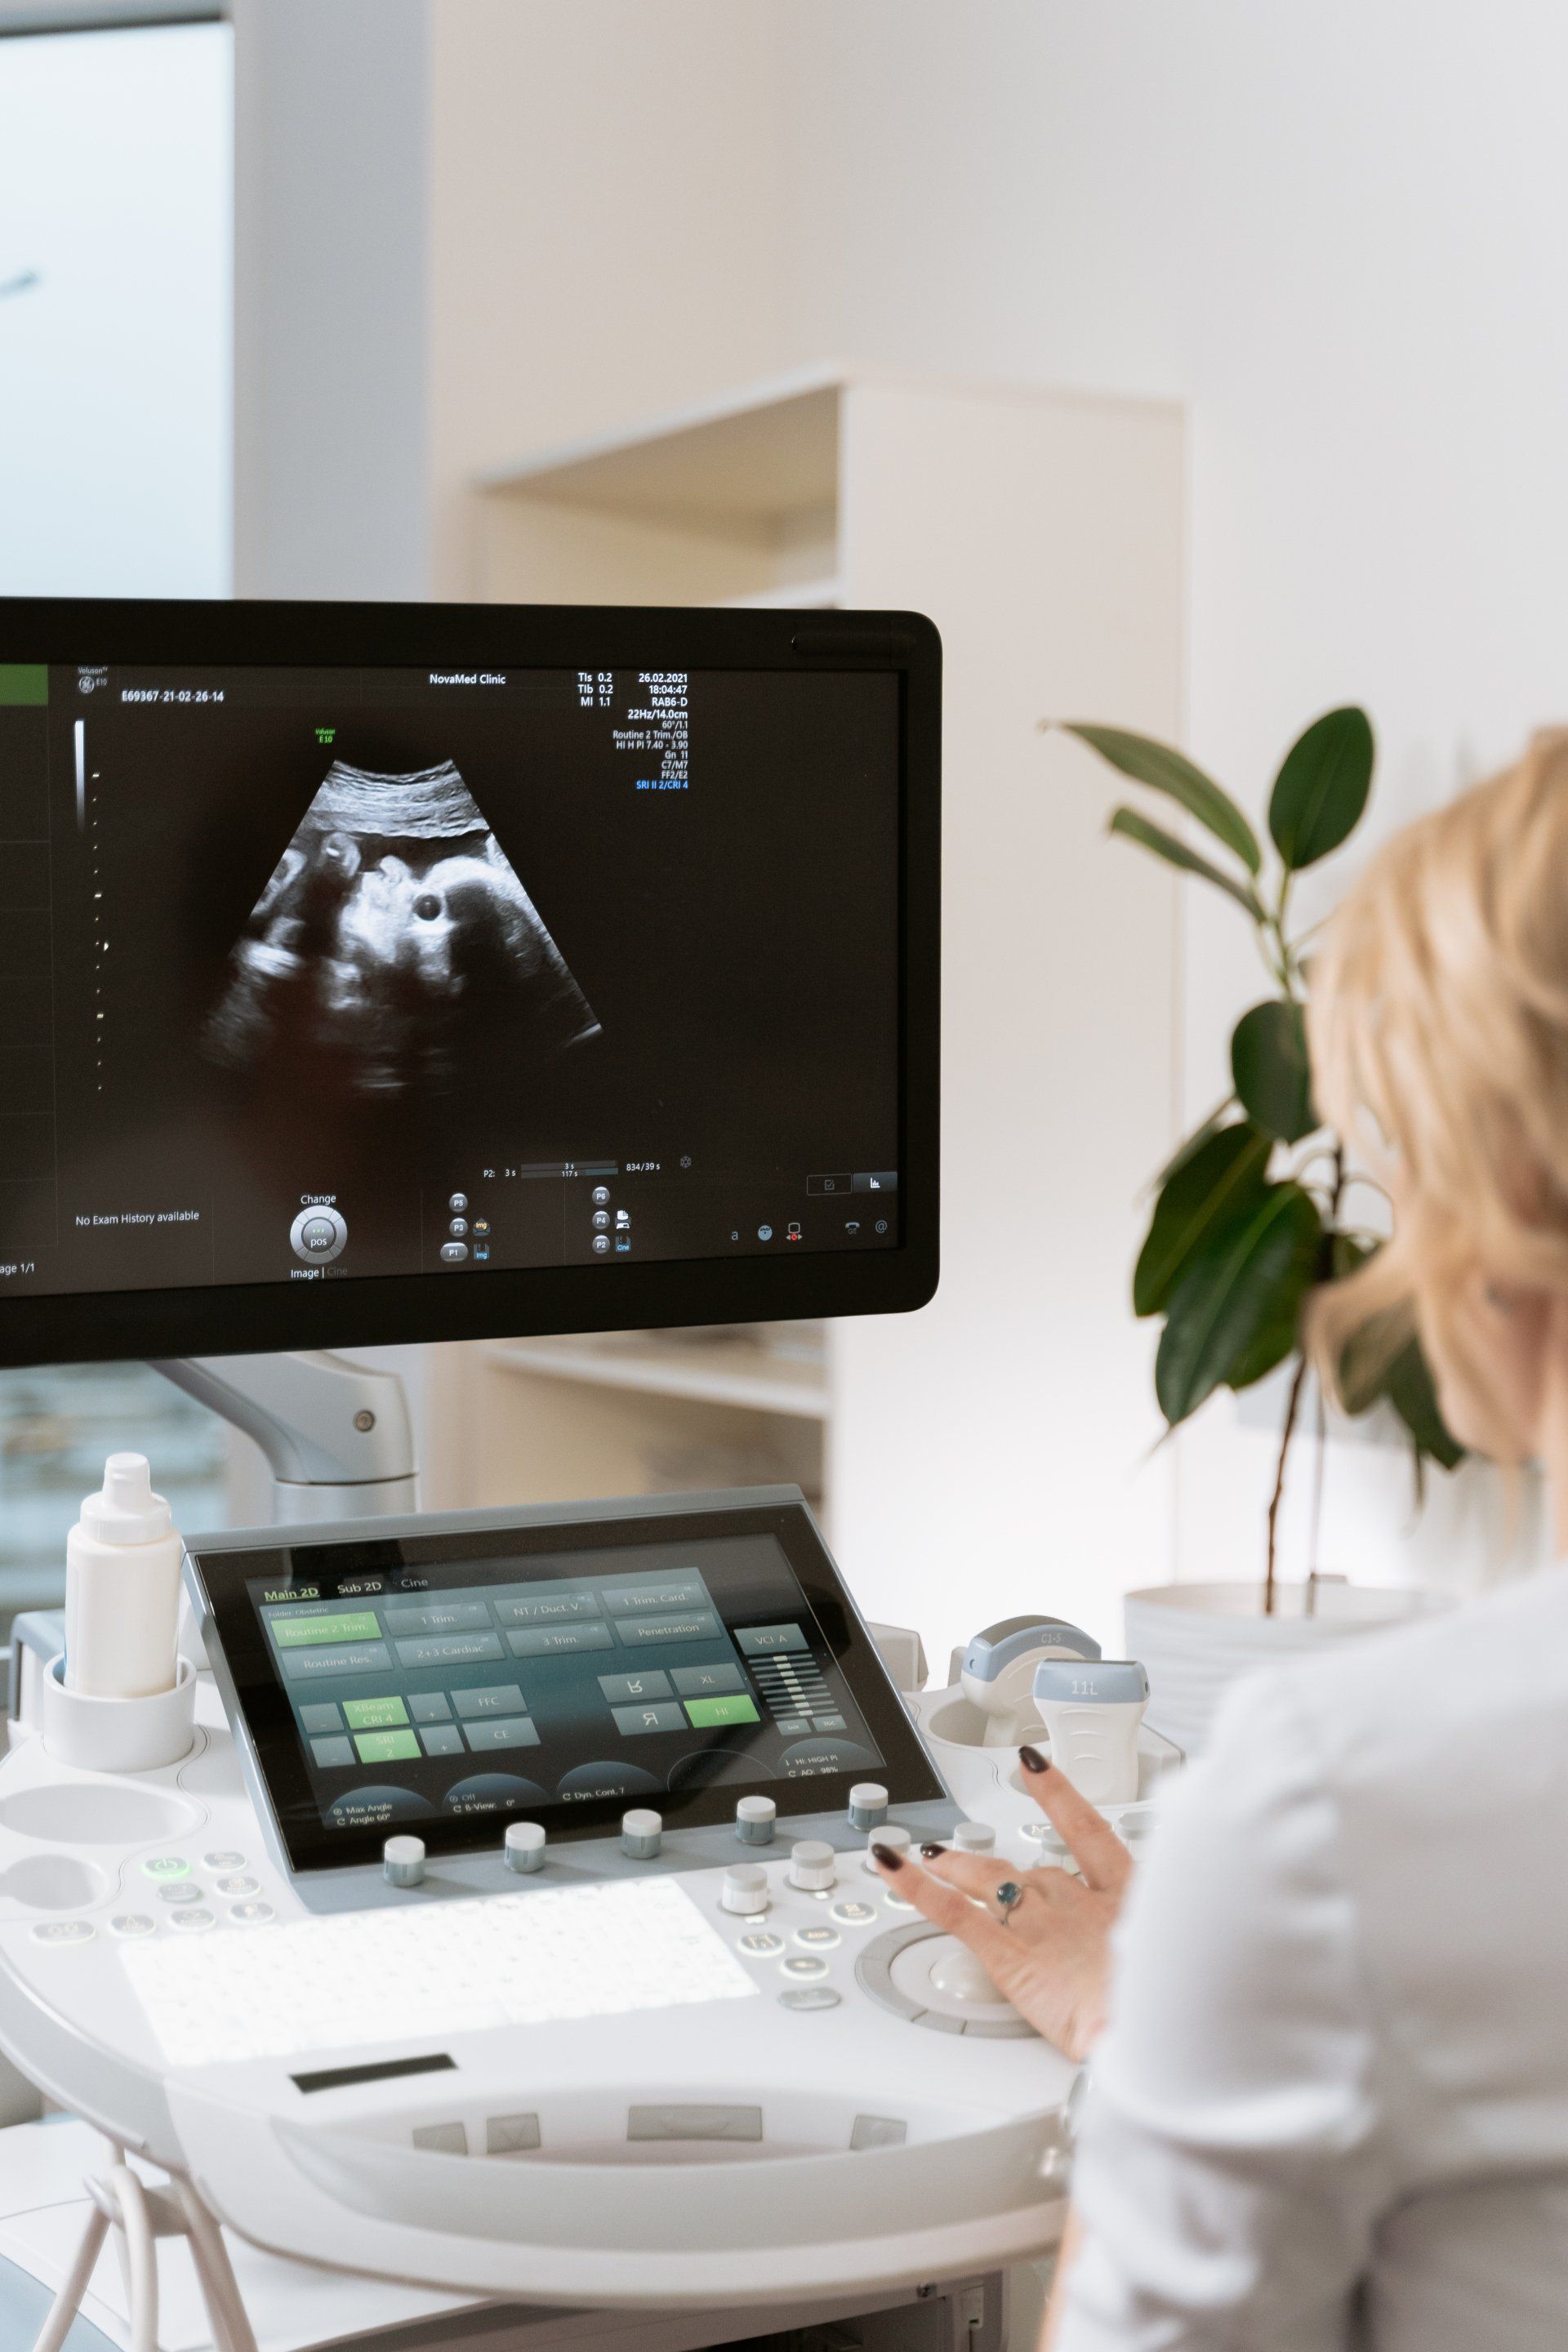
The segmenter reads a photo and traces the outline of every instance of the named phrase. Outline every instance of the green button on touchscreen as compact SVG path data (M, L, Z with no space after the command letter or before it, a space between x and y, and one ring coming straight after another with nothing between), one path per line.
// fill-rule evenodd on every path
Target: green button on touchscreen
M421 1753L418 1740L413 1730L384 1730L355 1735L354 1745L361 1761L367 1764L378 1764L418 1758Z
M409 1720L407 1709L401 1696L392 1695L374 1698L344 1700L342 1704L342 1714L351 1730L368 1730L375 1728L405 1726Z
M363 1611L305 1616L272 1617L269 1627L274 1639L281 1648L309 1643L338 1643L378 1638L380 1630L374 1612Z
M687 1713L694 1728L703 1728L739 1724L754 1724L760 1720L758 1710L749 1696L731 1696L685 1701Z

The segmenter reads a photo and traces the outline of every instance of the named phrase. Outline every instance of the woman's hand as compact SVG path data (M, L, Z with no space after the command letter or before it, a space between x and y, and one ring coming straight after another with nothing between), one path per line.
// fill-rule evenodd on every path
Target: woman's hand
M871 1847L881 1877L925 1916L976 1954L997 1989L1043 2036L1073 2060L1083 2060L1103 2025L1110 1969L1109 1941L1132 1872L1131 1855L1099 1811L1032 1747L1020 1749L1026 1784L1080 1867L1081 1879L1055 1865L1026 1869L930 1844L922 1846L923 1869L888 1848ZM1010 1883L1023 1891L1010 1906L996 1903L997 1889Z

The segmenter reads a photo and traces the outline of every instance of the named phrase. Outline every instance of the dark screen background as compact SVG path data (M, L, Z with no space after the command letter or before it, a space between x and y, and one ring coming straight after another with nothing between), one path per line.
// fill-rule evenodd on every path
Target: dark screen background
M123 692L174 674L114 670L86 698L71 670L54 670L47 730L52 1012L48 1105L35 1047L37 1115L0 1181L0 1250L31 1256L11 1286L48 1290L297 1277L288 1224L303 1196L336 1200L352 1234L334 1279L429 1267L449 1189L477 1192L486 1170L602 1157L645 1172L623 1181L639 1255L694 1255L753 1245L757 1216L800 1213L808 1172L898 1166L899 686L888 676L695 673L689 677L689 776L683 789L637 790L659 767L613 740L639 691L635 673L616 675L613 709L581 709L576 672L512 672L496 688L432 688L422 673L178 673L222 702L127 703ZM599 1037L551 1059L521 1052L506 1008L474 998L450 1085L380 1103L351 1097L333 1065L297 1051L245 1071L216 1066L200 1047L237 940L333 761L395 774L453 761L602 1026ZM518 1184L495 1219L498 1264L572 1263L589 1244L581 1198ZM897 1245L896 1223L847 1236L820 1217L805 1246ZM80 1217L190 1213L181 1223L94 1227ZM87 793L78 805L73 728L85 721ZM14 761L0 791L40 796Z

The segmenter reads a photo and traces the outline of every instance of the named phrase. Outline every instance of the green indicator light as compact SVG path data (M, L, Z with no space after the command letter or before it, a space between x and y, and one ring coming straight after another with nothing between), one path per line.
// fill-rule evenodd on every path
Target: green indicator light
M374 1612L353 1612L335 1614L278 1618L270 1620L270 1631L280 1648L379 1638L380 1628Z
M703 1728L739 1724L754 1724L760 1721L758 1710L750 1696L742 1695L686 1701L686 1709L693 1727Z
M45 706L48 699L48 675L47 664L11 664L0 663L0 706Z
M360 1760L369 1765L419 1758L421 1751L417 1738L412 1730L382 1730L355 1735L354 1745Z
M407 1725L409 1718L403 1698L395 1696L382 1697L343 1701L342 1713L351 1730L368 1730L378 1727Z
M155 1880L173 1880L189 1876L191 1864L184 1859L176 1856L154 1857L143 1863L142 1866L143 1874Z

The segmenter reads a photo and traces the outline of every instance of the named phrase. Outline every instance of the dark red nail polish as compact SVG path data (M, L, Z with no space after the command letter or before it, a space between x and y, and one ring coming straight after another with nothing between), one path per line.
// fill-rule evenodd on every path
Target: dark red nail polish
M874 1858L884 1867L890 1871L896 1872L903 1866L904 1857L895 1850L885 1845L873 1843L871 1850Z
M1032 1774L1042 1775L1050 1769L1048 1760L1033 1746L1026 1745L1020 1748L1020 1757L1024 1769Z
M945 1852L945 1848L938 1842L927 1842L922 1843L921 1850L923 1858L930 1860L938 1857Z

